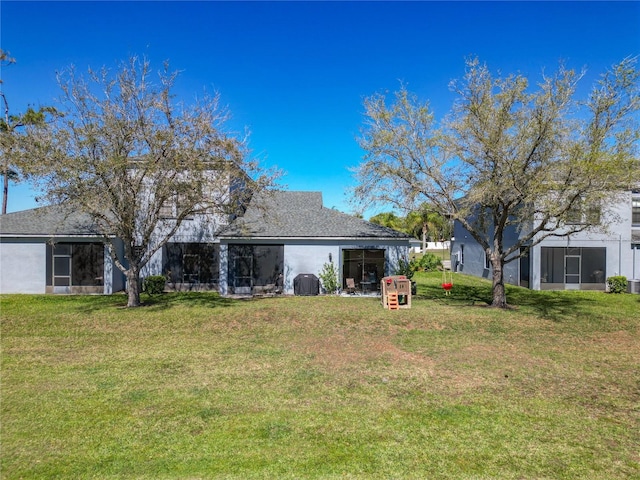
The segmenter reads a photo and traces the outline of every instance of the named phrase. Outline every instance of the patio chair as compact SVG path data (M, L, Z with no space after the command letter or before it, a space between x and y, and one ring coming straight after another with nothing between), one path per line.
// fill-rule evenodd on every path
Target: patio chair
M355 294L356 292L355 280L352 278L347 278L346 281L346 292L349 294Z

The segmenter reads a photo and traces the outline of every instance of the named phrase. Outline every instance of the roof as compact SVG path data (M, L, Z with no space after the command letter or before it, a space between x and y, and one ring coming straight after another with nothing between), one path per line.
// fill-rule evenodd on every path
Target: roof
M409 241L411 236L323 206L321 192L280 191L259 194L254 197L244 215L236 219L220 236L224 238L261 238L265 239L296 238L315 238L392 239ZM88 215L71 210L61 205L54 205L12 213L0 216L0 236L8 237L27 236L74 236L78 235L95 236L100 235Z
M285 191L262 193L253 198L244 215L236 219L220 237L227 238L362 238L409 240L410 236L406 234L323 206L321 192Z
M88 215L71 210L60 205L54 205L0 215L0 236L45 236L84 235L95 236L99 235L92 220Z

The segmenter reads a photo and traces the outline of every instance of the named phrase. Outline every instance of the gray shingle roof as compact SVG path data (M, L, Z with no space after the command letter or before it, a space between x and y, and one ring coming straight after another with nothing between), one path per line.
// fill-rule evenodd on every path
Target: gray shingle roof
M258 195L252 201L244 216L237 218L221 236L227 238L370 238L407 240L411 237L402 233L323 206L321 192L284 191ZM0 216L0 236L52 236L79 235L96 236L97 232L91 220L87 215L70 210L61 205L44 207L12 213Z
M54 205L0 215L0 236L45 236L68 235L86 235L95 236L97 233L93 223L87 215L73 211L59 205Z
M244 216L236 219L222 235L222 237L243 238L366 238L409 239L410 236L392 229L371 223L351 215L323 207L321 192L281 191L260 195L253 199Z

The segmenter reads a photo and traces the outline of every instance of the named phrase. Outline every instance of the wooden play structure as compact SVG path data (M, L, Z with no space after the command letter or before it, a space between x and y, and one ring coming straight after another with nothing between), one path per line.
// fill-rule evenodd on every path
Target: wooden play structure
M383 307L392 310L396 310L402 308L411 308L411 281L402 275L382 277L380 290Z

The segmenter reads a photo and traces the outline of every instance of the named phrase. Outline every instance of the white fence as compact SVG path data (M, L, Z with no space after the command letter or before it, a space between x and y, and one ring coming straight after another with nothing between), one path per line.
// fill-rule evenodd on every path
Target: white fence
M446 241L444 242L427 242L426 245L427 250L450 250L450 241ZM412 253L422 253L422 245L421 241L418 245L417 240L416 243L412 242Z

